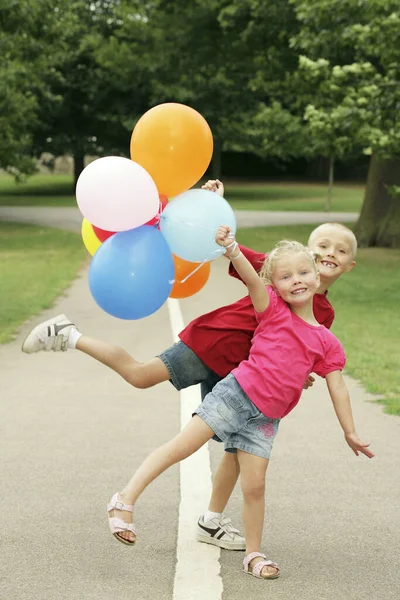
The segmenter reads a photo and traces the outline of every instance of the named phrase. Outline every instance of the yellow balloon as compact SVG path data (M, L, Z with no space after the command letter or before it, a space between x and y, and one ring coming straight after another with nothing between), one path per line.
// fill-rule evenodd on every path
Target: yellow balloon
M93 256L102 243L97 237L94 231L91 223L85 218L84 218L82 222L81 232L83 241L85 246L89 253Z

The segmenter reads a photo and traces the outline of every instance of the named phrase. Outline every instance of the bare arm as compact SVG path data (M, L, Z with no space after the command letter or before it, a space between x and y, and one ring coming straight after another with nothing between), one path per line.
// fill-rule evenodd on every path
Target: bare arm
M368 449L369 444L361 441L356 432L352 413L349 394L342 375L341 371L335 371L326 375L326 381L336 414L345 436L346 442L357 456L361 453L371 459L375 455Z
M228 259L234 261L235 268L238 273L247 287L254 307L257 312L262 312L266 310L269 304L269 295L265 285L261 280L257 273L251 264L241 252L229 227L225 226L221 226L218 230L216 236L216 243L227 248L225 255Z

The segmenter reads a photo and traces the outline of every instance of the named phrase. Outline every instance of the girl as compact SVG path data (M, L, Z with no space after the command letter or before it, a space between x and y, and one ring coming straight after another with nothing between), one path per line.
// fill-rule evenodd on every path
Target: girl
M228 227L220 226L216 236L217 243L226 248L226 256L235 262L235 268L247 285L259 324L254 334L249 358L241 363L207 395L186 427L171 441L154 451L142 464L122 491L113 495L108 507L110 531L119 541L131 545L135 542L135 532L132 522L133 506L147 485L170 466L189 456L215 435L225 442L225 449L236 449L240 466L243 497L243 519L246 542L246 553L243 563L244 571L258 578L273 579L279 576L279 567L260 552L264 515L265 477L273 441L276 435L280 419L292 410L300 398L303 383L311 371L326 378L330 395L347 443L356 455L362 453L371 459L374 455L356 434L347 390L341 374L346 359L340 343L332 333L315 320L312 308L313 297L319 285L319 275L313 255L308 248L296 242L280 242L267 258L259 276L241 252Z

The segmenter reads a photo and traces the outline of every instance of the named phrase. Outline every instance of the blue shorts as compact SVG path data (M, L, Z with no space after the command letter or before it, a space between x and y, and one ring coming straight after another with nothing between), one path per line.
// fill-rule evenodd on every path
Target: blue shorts
M231 373L225 379L221 380L207 396L195 412L200 417L206 422L225 445L225 450L235 452L239 449L256 456L269 459L273 444L279 425L280 419L272 419L265 416L250 400Z
M158 356L165 365L168 370L171 382L178 391L196 384L201 384L202 400L222 378L213 371L185 344L180 340Z

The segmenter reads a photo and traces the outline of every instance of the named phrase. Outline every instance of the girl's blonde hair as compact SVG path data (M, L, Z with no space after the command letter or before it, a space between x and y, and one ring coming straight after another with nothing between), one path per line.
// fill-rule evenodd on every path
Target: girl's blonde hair
M277 243L273 250L267 256L260 270L259 275L263 282L267 285L272 284L273 272L274 266L277 260L289 254L297 254L304 253L314 267L316 273L318 273L317 262L320 260L321 256L313 252L306 246L296 241L283 240Z

